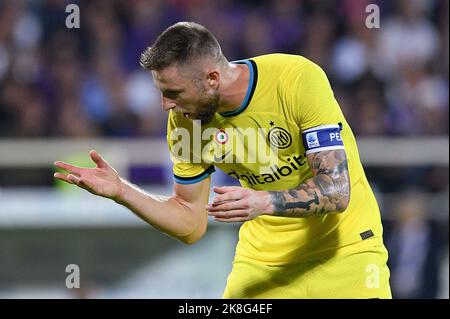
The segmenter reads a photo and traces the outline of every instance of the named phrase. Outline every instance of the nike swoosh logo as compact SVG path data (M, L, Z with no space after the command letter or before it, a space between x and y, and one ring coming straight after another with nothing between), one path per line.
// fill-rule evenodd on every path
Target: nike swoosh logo
M229 151L223 155L222 156L218 156L214 155L214 162L222 162L225 158L231 151L231 150Z

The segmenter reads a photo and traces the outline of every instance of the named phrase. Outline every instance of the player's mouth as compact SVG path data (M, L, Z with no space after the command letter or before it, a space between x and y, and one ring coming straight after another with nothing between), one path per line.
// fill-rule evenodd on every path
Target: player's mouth
M189 113L184 112L183 115L185 118L190 119L191 118L191 114Z

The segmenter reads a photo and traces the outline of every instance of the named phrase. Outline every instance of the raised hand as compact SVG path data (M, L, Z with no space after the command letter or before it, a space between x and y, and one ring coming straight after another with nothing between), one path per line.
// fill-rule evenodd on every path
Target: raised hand
M54 177L65 182L76 185L96 195L114 199L118 198L120 195L122 182L116 170L112 167L93 149L90 153L91 159L95 162L96 166L95 168L87 168L79 167L66 163L57 160L53 165L66 171L68 173L59 173L61 172L54 173Z

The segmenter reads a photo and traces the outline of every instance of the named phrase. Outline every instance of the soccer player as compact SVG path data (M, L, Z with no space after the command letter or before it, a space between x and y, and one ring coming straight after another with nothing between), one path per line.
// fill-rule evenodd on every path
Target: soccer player
M271 54L233 62L227 61L214 35L201 25L189 22L180 22L168 28L141 54L141 65L152 72L155 84L162 94L162 108L169 113L167 138L174 164L174 191L172 196L165 197L148 194L126 181L94 150L90 154L96 168L83 168L60 162L54 164L67 173L55 173L55 177L122 204L152 226L188 244L197 242L206 233L208 214L220 222L242 222L232 270L228 278L223 298L390 298L389 273L378 205L364 173L353 134L341 111L325 74L320 67L302 56L281 54ZM243 187L233 186L213 187L217 195L209 205L210 175L216 167L238 179ZM268 155L269 161L261 161L261 150Z

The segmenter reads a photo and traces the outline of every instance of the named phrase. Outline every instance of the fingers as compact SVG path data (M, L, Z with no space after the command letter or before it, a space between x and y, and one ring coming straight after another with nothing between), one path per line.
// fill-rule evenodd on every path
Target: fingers
M239 191L231 191L221 195L217 195L213 200L213 205L228 201L234 201L243 198L243 193Z
M240 209L245 209L249 208L247 199L243 199L241 200L222 202L217 204L207 205L206 208L209 212L226 211Z
M220 219L224 219L241 218L244 220L246 220L248 218L248 214L247 210L230 210L228 211L207 212L209 216L212 216L216 219L214 220Z
M213 188L214 192L215 192L219 194L224 194L228 192L238 190L243 188L239 186L216 186Z
M54 176L55 178L71 184L74 184L80 186L81 178L72 174L54 173Z
M101 155L94 150L91 150L90 152L90 156L92 160L96 163L97 167L104 167L109 166L105 160L101 157Z
M70 173L74 173L75 174L80 175L83 169L83 168L72 165L64 162L58 161L57 160L54 164L55 166L64 170Z
M66 182L72 184L79 185L81 179L80 176L83 170L83 168L72 165L64 162L58 161L57 161L53 164L57 167L69 172L69 174L66 174L58 172L54 173L54 177L58 179Z
M81 175L82 171L86 169L81 167L75 166L64 162L58 161L57 161L53 164L57 167L65 170L65 171L79 175ZM95 150L91 150L90 152L90 156L92 160L96 163L97 167L109 167L108 163L102 158L100 154L98 154Z
M215 218L215 221L222 222L230 223L239 222L243 222L247 221L247 219L243 217L238 217L234 218Z
M213 205L215 205L228 201L235 201L241 199L245 196L245 191L242 187L236 186L224 186L220 187L214 187L213 189L218 195L213 200Z
M67 176L68 180L69 180L74 184L78 185L79 187L81 180L81 178L76 176L72 174L70 174Z
M54 176L55 178L68 183L73 184L73 182L66 176L68 176L67 174L59 173L54 173Z

